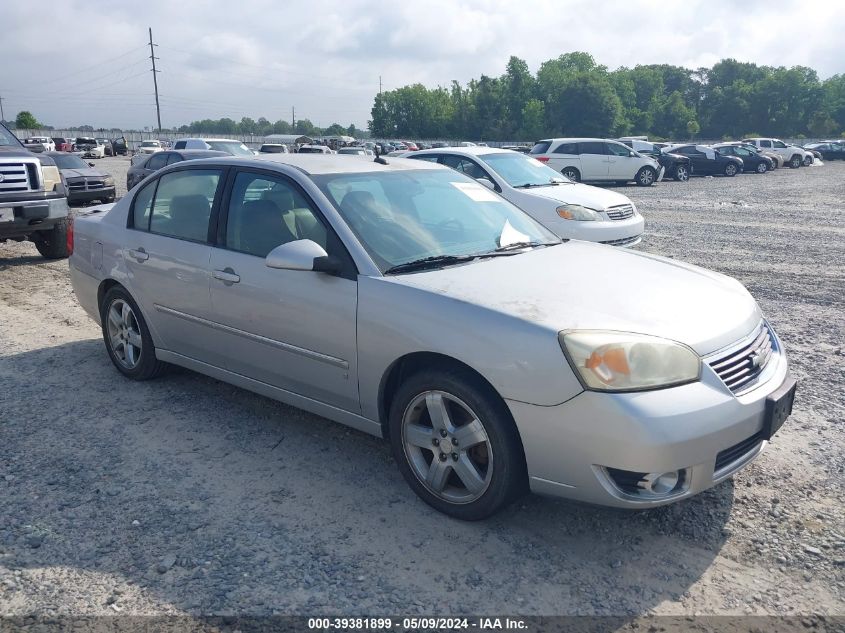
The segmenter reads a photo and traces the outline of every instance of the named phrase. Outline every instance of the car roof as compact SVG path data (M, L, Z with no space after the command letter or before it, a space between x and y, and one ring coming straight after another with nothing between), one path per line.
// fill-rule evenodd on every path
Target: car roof
M172 153L179 154L186 157L205 157L226 156L230 155L226 152L215 150L193 149L182 149L178 150L168 150L164 153Z
M387 158L388 165L384 165L375 162L370 156L352 157L335 154L264 154L253 157L229 157L218 162L222 165L258 167L272 167L273 162L293 166L308 175L332 174L339 173L379 173L389 171L405 171L427 169L450 169L447 167L426 161L418 161L401 158Z
M506 153L510 154L519 153L509 149L496 148L483 146L470 146L466 147L450 147L436 148L411 152L408 156L418 155L441 154L445 152L459 154L474 156L491 154L496 153Z
M593 138L585 137L581 138L557 137L555 138L548 138L542 139L538 142L585 142L611 142L620 143L622 142L616 139L604 138Z
M184 141L202 141L207 142L211 141L218 142L231 142L240 143L244 142L237 139L222 138L208 137L189 137L187 138L183 138L177 139L173 142Z

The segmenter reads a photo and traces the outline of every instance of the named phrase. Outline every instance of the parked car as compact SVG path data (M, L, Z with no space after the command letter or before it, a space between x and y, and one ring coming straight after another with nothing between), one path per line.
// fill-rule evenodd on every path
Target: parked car
M36 137L30 137L24 140L23 144L29 151L37 153L51 151L55 151L55 142L49 137L38 136Z
M408 151L417 151L420 149L417 145L417 144L411 141L402 141L402 144L406 147Z
M691 161L691 173L696 176L713 175L721 175L732 177L742 172L744 163L739 157L722 155L710 146L687 144L670 146L662 151L687 156Z
M62 137L52 137L51 139L53 142L55 150L53 151L68 152L73 151L73 140L68 138Z
M371 156L375 155L373 151L362 147L345 147L337 150L337 154L350 155Z
M111 140L112 149L115 156L120 155L127 155L129 151L128 146L127 140L123 137L119 137Z
M66 187L55 161L44 152L36 154L30 151L0 122L0 245L7 240L20 241L31 240L42 257L52 259L67 257L68 206Z
M126 181L127 192L147 177L166 166L184 161L229 156L227 153L214 150L168 150L158 152L144 157L131 165L127 172Z
M845 144L836 142L825 142L821 143L813 143L805 146L804 149L816 152L821 155L823 160L845 160Z
M665 175L671 177L677 181L684 182L688 181L691 171L690 166L691 162L689 158L681 155L662 151L662 149L653 143L637 139L629 139L620 139L620 142L640 154L648 156L656 160L664 170Z
M286 144L278 143L266 143L261 145L258 151L260 153L290 153L288 146Z
M731 144L737 145L758 153L759 155L764 156L772 160L773 165L775 169L781 168L787 163L783 156L774 150L761 148L754 145L740 142L735 142Z
M633 180L638 186L649 186L663 178L664 168L653 158L641 155L619 142L611 140L594 138L555 138L538 141L531 149L530 155L575 182L615 182L623 184Z
M519 152L528 154L531 150L531 146L512 145L510 146L502 146L501 149L505 149Z
M142 141L138 147L138 154L145 155L153 154L164 150L159 140L146 140Z
M758 153L740 145L729 143L723 143L711 146L721 155L737 157L742 161L743 165L742 171L747 172L765 173L774 169L774 164L771 159Z
M114 155L111 140L107 138L103 137L97 137L96 139L99 143L103 145L104 149L105 156L110 156Z
M308 144L304 144L299 147L298 153L308 154L306 153L330 154L334 153L329 147L321 145Z
M407 158L443 164L469 176L513 203L560 237L593 241L616 246L631 246L640 242L645 222L631 200L620 193L586 185L574 183L535 159L517 152L486 147L465 147L459 148L426 150L405 154ZM496 197L482 191L476 191L476 197L488 199Z
M422 160L361 161L351 173L348 157L283 154L258 160L219 158L166 167L106 211L79 213L71 238L70 278L79 303L101 326L107 354L120 374L135 381L153 378L170 362L307 410L388 440L401 475L425 502L450 516L470 520L486 518L528 490L612 506L641 509L686 499L732 476L759 455L790 414L795 390L782 343L747 290L734 278L649 254L560 239L503 198L477 199L486 189L463 174Z
M46 154L54 160L66 182L68 194L68 204L73 205L97 200L103 203L115 202L115 182L112 176L95 168L94 163L87 163L75 154L58 152L49 152Z
M190 149L198 149L222 151L234 156L245 156L254 157L255 154L245 144L240 141L232 139L202 138L186 138L184 139L178 139L173 145L173 150Z
M74 148L82 153L83 158L92 158L96 159L105 157L105 146L95 138L89 137L77 137Z
M814 159L811 153L799 147L792 145L788 145L779 139L771 138L748 138L741 141L764 150L771 150L779 153L790 167L795 168L811 165Z

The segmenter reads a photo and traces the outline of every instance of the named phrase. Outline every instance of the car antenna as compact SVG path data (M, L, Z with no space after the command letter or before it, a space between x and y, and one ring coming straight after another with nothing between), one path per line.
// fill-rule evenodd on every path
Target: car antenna
M380 155L380 149L379 145L375 145L374 149L375 155L374 162L380 164L385 165L389 164L387 160Z

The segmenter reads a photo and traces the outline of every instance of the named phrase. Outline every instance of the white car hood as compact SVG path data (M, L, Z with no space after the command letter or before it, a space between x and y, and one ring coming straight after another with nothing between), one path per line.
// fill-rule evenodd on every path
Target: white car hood
M443 269L383 277L386 281L405 285L506 314L545 327L554 332L570 329L606 329L659 336L686 344L703 356L733 343L748 335L763 317L754 299L739 282L727 276L666 258L579 241L571 241L560 245L538 249L509 257L498 257Z
M562 185L522 189L518 189L518 192L545 198L562 203L578 204L597 210L602 210L608 207L626 204L631 204L631 200L622 194L601 188L582 184L560 184Z

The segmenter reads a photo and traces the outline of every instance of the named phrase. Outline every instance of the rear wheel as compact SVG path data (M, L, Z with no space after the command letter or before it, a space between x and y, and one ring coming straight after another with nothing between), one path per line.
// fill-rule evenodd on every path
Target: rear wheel
M733 163L728 163L724 169L724 175L730 177L735 176L738 170L737 166Z
M527 477L522 445L514 423L505 405L490 387L471 372L455 368L433 368L421 371L407 379L399 388L391 405L389 424L391 446L398 466L408 484L423 501L447 515L464 520L479 520L489 517L527 490Z
M689 180L690 175L688 167L685 165L678 165L675 169L674 174L674 178L676 181L685 182Z
M642 187L651 186L655 182L657 175L656 171L650 167L644 167L640 169L635 178L637 185Z
M756 170L757 172L762 174L769 170L768 169L768 168L766 164L767 163L761 162L757 164Z
M565 167L561 172L566 178L574 182L580 182L581 176L579 170L573 167Z
M107 292L100 305L102 332L107 351L115 367L125 376L134 380L146 380L159 375L166 365L156 359L154 345L146 323L136 303L125 289L119 286L115 286Z
M33 241L39 253L44 257L48 259L56 259L67 258L70 254L67 243L68 225L69 220L66 218L61 220L49 231L42 231L33 236Z

